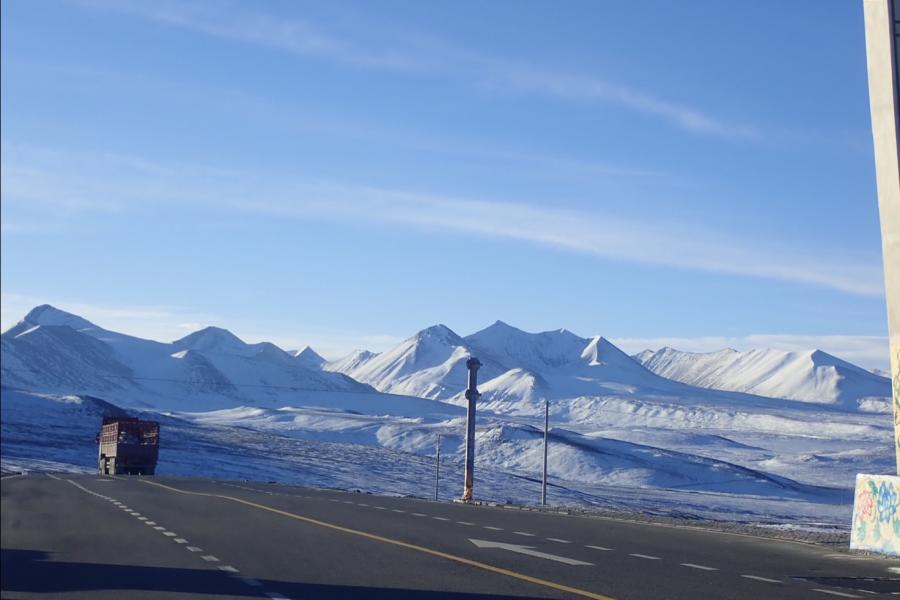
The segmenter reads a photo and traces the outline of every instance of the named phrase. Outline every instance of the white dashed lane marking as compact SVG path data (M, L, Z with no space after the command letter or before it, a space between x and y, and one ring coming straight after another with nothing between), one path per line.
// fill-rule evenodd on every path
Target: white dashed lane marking
M863 596L837 591L817 588L813 588L813 591L821 592L822 593L840 597L849 598L863 598Z
M782 581L754 575L742 574L741 577L753 580L761 581L775 584L779 584L783 583Z
M87 493L110 502L115 506L168 537L178 544L183 544L188 551L194 553L204 552L202 548L188 545L188 540L184 538L179 538L175 532L169 531L164 527L159 525L115 499L94 492L67 478L66 481ZM260 588L264 585L258 580L248 577L236 576L241 572L236 568L230 565L217 565L217 569L232 576L246 585L252 587ZM290 600L279 592L260 590L266 597L279 600ZM202 560L209 562L220 562L220 559L213 555L201 555ZM64 479L49 475L55 479L62 481ZM347 504L354 504L349 501L343 501ZM406 512L400 510L394 512Z
M111 502L116 506L159 531L179 544L189 544L188 540L176 537L176 533L168 531L126 505L114 499L89 492ZM435 520L449 522L450 518L439 516L431 516L426 514L381 506L373 506L365 503L333 498L327 498L331 501L379 510L388 510L400 514L409 514L416 517L430 517ZM857 594L813 587L812 591L834 596L848 598L864 598ZM775 584L783 584L783 581L757 575L741 574L742 578ZM250 587L262 588L264 584L256 579L240 576L235 578ZM679 563L683 567L706 571L717 571L719 568L693 563ZM285 596L277 592L260 590L266 597L279 600L288 600ZM649 560L662 560L662 557L631 552L628 556ZM238 574L239 570L229 565L216 565L219 570L232 574ZM585 547L600 551L614 552L616 549L595 545L585 545ZM551 537L546 537L548 541L570 545L571 540ZM212 555L201 555L202 560L209 562L220 562L220 559ZM504 531L504 528L483 524L482 528L494 531ZM536 537L533 533L522 531L512 531L517 535L527 537ZM188 551L195 553L203 552L202 548L194 546L185 546ZM477 524L469 521L455 521L456 525L477 526ZM868 590L853 590L870 594Z

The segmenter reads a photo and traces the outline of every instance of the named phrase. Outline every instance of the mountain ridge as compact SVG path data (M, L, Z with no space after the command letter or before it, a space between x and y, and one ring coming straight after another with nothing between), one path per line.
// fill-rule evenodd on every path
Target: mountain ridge
M87 320L43 304L2 335L4 375L22 387L55 392L107 393L111 390L133 393L149 402L159 402L158 396L170 394L203 398L202 407L240 400L246 404L277 402L289 398L294 389L391 393L459 403L466 385L466 359L477 355L483 364L478 377L484 407L507 412L537 412L545 399L557 400L616 395L706 399L759 405L769 399L783 399L856 410L864 399L890 396L889 381L820 350L797 352L762 350L742 352L727 348L711 353L686 353L668 347L629 356L604 336L582 337L565 329L529 333L499 320L464 338L442 323L426 327L382 354L359 350L334 361L327 361L310 347L290 353L267 341L249 345L225 328L209 326L169 343L146 340L104 329Z
M668 347L655 351L646 350L634 356L635 360L661 376L688 384L706 388L749 393L804 402L829 404L851 409L865 398L890 397L890 381L821 350L787 351L768 349L756 349L742 352L731 349L705 353L684 352Z

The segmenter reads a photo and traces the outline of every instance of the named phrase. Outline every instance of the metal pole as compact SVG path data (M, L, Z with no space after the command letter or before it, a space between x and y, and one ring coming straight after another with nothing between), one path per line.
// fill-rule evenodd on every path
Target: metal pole
M439 488L440 466L440 454L441 436L442 435L438 434L436 449L435 477L434 490L434 500L437 501L438 500Z
M475 417L476 403L480 395L477 390L477 372L482 363L475 357L467 359L468 377L468 385L465 394L467 401L467 422L465 456L465 469L463 501L470 502L473 497L474 465L475 457Z
M545 400L545 415L544 432L543 455L543 471L542 480L541 503L542 506L546 506L547 471L548 443L549 408L549 400Z

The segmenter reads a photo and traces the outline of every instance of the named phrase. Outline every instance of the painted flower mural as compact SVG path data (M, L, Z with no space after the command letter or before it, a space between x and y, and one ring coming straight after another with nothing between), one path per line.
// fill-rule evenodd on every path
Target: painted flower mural
M859 474L857 478L857 483L851 537L851 548L871 550L900 556L900 477Z
M882 523L887 523L891 521L897 512L898 504L898 494L894 487L893 482L886 481L882 481L878 489L878 500L877 504L878 514L878 521Z

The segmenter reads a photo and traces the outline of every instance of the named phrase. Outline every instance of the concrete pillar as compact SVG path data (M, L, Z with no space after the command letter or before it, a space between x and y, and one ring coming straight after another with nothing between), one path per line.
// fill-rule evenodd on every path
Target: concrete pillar
M900 150L898 146L898 124L900 120L898 109L898 79L897 34L900 30L900 1L882 0L863 0L865 23L868 79L884 268L893 397L894 446L897 476L857 474L851 541L851 547L896 555L900 555L900 421Z

